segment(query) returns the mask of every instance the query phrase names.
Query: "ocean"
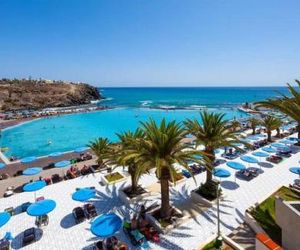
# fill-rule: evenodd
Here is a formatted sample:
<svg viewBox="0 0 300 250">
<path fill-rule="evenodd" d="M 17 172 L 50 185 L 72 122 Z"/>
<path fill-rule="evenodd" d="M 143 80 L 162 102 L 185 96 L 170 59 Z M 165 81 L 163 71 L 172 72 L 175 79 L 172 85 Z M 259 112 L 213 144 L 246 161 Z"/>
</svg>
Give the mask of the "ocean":
<svg viewBox="0 0 300 250">
<path fill-rule="evenodd" d="M 287 94 L 287 87 L 200 87 L 183 87 L 161 88 L 154 87 L 156 88 L 103 88 L 99 89 L 102 95 L 107 98 L 100 104 L 116 107 L 153 108 L 191 109 L 200 109 L 204 107 L 213 108 L 231 108 L 246 102 L 253 102 L 276 96 L 278 95 L 278 91 Z"/>
<path fill-rule="evenodd" d="M 246 102 L 253 102 L 276 96 L 279 94 L 275 91 L 286 92 L 286 88 L 265 87 L 261 88 L 248 87 L 246 88 L 215 88 L 101 88 L 100 92 L 107 98 L 99 103 L 113 109 L 87 113 L 65 115 L 57 117 L 53 117 L 37 120 L 4 130 L 0 139 L 0 146 L 10 148 L 5 154 L 8 156 L 15 156 L 20 158 L 30 156 L 42 156 L 59 151 L 64 152 L 73 150 L 78 147 L 85 146 L 91 141 L 99 137 L 106 137 L 113 141 L 117 140 L 116 133 L 137 129 L 141 121 L 147 121 L 150 117 L 159 122 L 163 118 L 180 122 L 187 118 L 196 119 L 200 118 L 199 113 L 201 109 L 206 109 L 212 112 L 220 112 L 225 113 L 225 118 L 228 119 L 248 117 L 247 115 L 236 108 Z"/>
</svg>

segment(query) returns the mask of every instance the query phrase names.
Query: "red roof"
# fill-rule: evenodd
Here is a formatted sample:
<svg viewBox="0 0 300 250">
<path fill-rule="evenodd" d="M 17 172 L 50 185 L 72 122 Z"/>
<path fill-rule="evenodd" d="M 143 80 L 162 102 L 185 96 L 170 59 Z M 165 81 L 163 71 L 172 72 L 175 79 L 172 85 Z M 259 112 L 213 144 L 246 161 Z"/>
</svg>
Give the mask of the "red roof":
<svg viewBox="0 0 300 250">
<path fill-rule="evenodd" d="M 262 233 L 258 233 L 257 235 L 256 233 L 256 239 L 263 243 L 268 249 L 273 250 L 284 250 L 284 249 L 268 237 L 266 234 Z"/>
</svg>

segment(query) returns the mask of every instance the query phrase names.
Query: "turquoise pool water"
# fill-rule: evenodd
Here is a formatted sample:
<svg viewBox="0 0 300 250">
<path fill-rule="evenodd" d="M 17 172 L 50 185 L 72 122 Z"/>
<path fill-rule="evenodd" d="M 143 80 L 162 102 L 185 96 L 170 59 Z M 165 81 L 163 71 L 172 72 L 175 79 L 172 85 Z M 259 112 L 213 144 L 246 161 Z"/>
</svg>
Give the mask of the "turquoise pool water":
<svg viewBox="0 0 300 250">
<path fill-rule="evenodd" d="M 138 108 L 125 108 L 127 109 L 116 108 L 116 109 L 87 113 L 67 115 L 42 119 L 23 124 L 3 131 L 1 139 L 1 147 L 8 147 L 9 151 L 5 154 L 8 156 L 14 155 L 20 158 L 32 155 L 39 156 L 47 155 L 56 151 L 69 151 L 81 146 L 85 146 L 90 141 L 100 136 L 109 138 L 110 140 L 115 141 L 116 137 L 115 133 L 135 129 L 139 125 L 139 121 L 146 121 L 151 117 L 158 121 L 165 117 L 168 120 L 175 119 L 180 122 L 186 118 L 199 118 L 199 111 L 195 110 L 183 110 L 169 111 Z M 226 118 L 230 119 L 234 117 L 243 117 L 247 115 L 235 109 L 222 109 L 221 111 L 226 113 Z M 212 108 L 211 111 L 219 111 L 221 110 Z M 51 140 L 51 144 L 47 143 Z"/>
</svg>

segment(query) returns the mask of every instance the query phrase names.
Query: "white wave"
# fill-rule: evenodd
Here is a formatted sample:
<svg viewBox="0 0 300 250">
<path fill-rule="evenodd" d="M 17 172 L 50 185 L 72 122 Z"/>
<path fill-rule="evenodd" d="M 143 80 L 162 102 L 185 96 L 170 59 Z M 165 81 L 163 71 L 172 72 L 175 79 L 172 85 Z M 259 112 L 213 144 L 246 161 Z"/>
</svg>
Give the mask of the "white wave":
<svg viewBox="0 0 300 250">
<path fill-rule="evenodd" d="M 143 101 L 139 101 L 141 104 L 141 106 L 148 106 L 148 105 L 153 103 L 153 101 L 149 100 L 145 100 Z"/>
<path fill-rule="evenodd" d="M 201 110 L 207 108 L 206 106 L 202 105 L 191 105 L 188 107 L 192 109 Z"/>
<path fill-rule="evenodd" d="M 159 105 L 159 108 L 162 109 L 174 109 L 177 107 L 174 105 Z"/>
<path fill-rule="evenodd" d="M 114 99 L 115 98 L 109 97 L 107 98 L 105 98 L 100 100 L 101 102 L 106 101 L 110 101 Z"/>
</svg>

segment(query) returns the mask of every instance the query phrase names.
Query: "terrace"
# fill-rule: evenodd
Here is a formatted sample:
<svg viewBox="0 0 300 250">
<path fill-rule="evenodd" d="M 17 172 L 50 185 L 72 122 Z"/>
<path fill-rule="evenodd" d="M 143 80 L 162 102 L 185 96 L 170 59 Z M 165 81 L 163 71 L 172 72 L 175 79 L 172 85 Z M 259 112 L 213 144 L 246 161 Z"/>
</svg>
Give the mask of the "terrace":
<svg viewBox="0 0 300 250">
<path fill-rule="evenodd" d="M 77 188 L 92 186 L 96 187 L 96 197 L 90 201 L 96 206 L 98 214 L 102 214 L 113 211 L 122 216 L 130 214 L 132 206 L 125 206 L 118 197 L 119 190 L 126 185 L 126 180 L 109 185 L 103 185 L 99 182 L 103 176 L 102 172 L 89 175 L 47 186 L 37 194 L 56 201 L 57 207 L 49 216 L 49 225 L 42 228 L 43 233 L 39 240 L 23 249 L 55 249 L 59 248 L 74 249 L 90 249 L 97 238 L 89 231 L 91 221 L 87 220 L 76 225 L 71 213 L 73 208 L 83 204 L 72 200 L 71 195 Z M 235 170 L 227 168 L 231 173 L 231 177 L 224 179 L 221 184 L 225 197 L 221 202 L 221 230 L 223 234 L 228 235 L 244 221 L 244 213 L 247 208 L 265 199 L 282 185 L 287 185 L 294 182 L 297 177 L 288 171 L 288 167 L 297 165 L 300 158 L 300 153 L 296 153 L 283 162 L 278 164 L 262 168 L 263 173 L 251 181 L 237 180 L 236 184 L 234 178 Z M 190 192 L 205 180 L 205 173 L 195 175 L 197 185 L 191 177 L 171 188 L 171 200 L 173 205 L 181 210 L 185 216 L 183 223 L 166 234 L 161 236 L 161 244 L 149 243 L 155 249 L 195 249 L 200 244 L 215 237 L 217 221 L 216 209 L 215 205 L 209 208 L 200 203 L 196 204 L 190 199 Z M 34 219 L 25 213 L 21 213 L 13 216 L 9 222 L 1 228 L 1 232 L 11 232 L 15 238 L 12 242 L 12 247 L 17 249 L 21 247 L 21 241 L 24 230 L 34 226 Z M 154 203 L 159 203 L 159 189 L 154 187 L 158 184 L 154 173 L 142 176 L 141 182 L 144 189 L 156 191 L 142 201 L 148 206 Z M 0 200 L 0 212 L 9 207 L 17 207 L 26 202 L 33 201 L 33 193 L 20 193 L 10 197 Z M 116 235 L 120 240 L 126 242 L 133 249 L 128 239 L 121 230 Z M 122 173 L 122 169 L 118 168 L 118 172 Z M 243 162 L 239 158 L 235 161 Z M 239 188 L 232 188 L 237 184 Z M 195 204 L 192 207 L 186 204 Z M 226 168 L 225 164 L 219 165 Z"/>
</svg>

